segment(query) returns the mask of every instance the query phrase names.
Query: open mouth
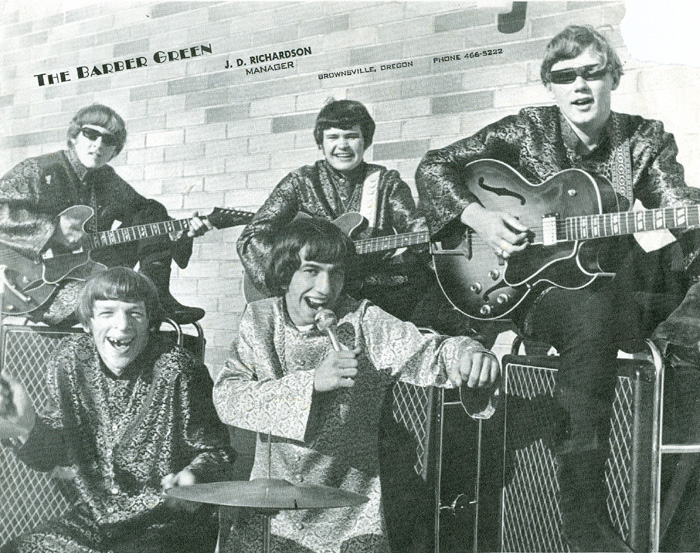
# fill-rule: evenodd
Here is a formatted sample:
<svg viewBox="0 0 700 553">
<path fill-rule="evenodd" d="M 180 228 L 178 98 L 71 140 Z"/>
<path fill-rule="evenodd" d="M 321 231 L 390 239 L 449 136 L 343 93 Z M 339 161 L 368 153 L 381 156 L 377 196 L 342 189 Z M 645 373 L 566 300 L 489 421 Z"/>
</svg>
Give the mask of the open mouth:
<svg viewBox="0 0 700 553">
<path fill-rule="evenodd" d="M 135 338 L 121 339 L 116 339 L 108 337 L 107 340 L 111 346 L 117 349 L 128 349 L 133 342 Z"/>
<path fill-rule="evenodd" d="M 573 101 L 572 104 L 578 106 L 587 106 L 593 103 L 593 99 L 591 98 L 582 98 Z"/>
<path fill-rule="evenodd" d="M 306 297 L 304 300 L 311 310 L 316 310 L 325 306 L 326 302 L 326 300 L 319 300 L 314 298 L 310 298 Z"/>
</svg>

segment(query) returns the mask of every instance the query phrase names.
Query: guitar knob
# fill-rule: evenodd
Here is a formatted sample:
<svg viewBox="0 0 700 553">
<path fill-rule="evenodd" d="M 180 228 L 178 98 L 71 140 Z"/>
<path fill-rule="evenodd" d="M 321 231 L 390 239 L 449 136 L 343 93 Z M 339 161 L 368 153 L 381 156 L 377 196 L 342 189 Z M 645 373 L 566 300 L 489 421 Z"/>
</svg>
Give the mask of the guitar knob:
<svg viewBox="0 0 700 553">
<path fill-rule="evenodd" d="M 480 283 L 476 282 L 470 285 L 470 291 L 474 293 L 480 293 L 482 289 L 482 287 Z"/>
<path fill-rule="evenodd" d="M 504 293 L 498 295 L 496 300 L 497 302 L 498 303 L 502 305 L 508 302 L 510 299 L 508 295 Z"/>
<path fill-rule="evenodd" d="M 487 305 L 483 305 L 480 309 L 480 314 L 483 315 L 489 315 L 491 312 L 491 306 Z"/>
<path fill-rule="evenodd" d="M 9 312 L 13 311 L 15 308 L 15 306 L 11 304 L 10 304 L 6 306 L 6 310 Z"/>
<path fill-rule="evenodd" d="M 488 274 L 493 281 L 500 279 L 500 272 L 496 269 L 491 269 Z"/>
</svg>

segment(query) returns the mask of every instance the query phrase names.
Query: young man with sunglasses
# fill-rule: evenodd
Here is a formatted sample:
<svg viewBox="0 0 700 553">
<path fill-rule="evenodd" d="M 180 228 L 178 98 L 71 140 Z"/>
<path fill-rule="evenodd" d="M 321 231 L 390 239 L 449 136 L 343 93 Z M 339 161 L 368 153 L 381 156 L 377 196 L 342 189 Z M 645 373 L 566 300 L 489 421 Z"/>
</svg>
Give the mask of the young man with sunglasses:
<svg viewBox="0 0 700 553">
<path fill-rule="evenodd" d="M 50 250 L 54 252 L 79 249 L 85 234 L 82 221 L 62 212 L 71 206 L 86 205 L 95 210 L 95 216 L 84 225 L 87 232 L 111 230 L 117 226 L 126 227 L 168 220 L 166 208 L 157 201 L 142 197 L 107 164 L 123 150 L 127 134 L 124 121 L 113 109 L 100 104 L 93 104 L 80 109 L 70 123 L 67 133 L 67 149 L 24 160 L 0 178 L 0 242 L 32 258 Z M 172 259 L 181 267 L 186 267 L 192 252 L 192 238 L 208 231 L 212 227 L 194 214 L 188 234 L 172 241 L 169 236 L 131 242 L 94 251 L 91 258 L 108 266 L 122 265 L 132 267 L 139 263 L 140 271 L 149 276 L 158 288 L 162 307 L 167 316 L 183 324 L 201 319 L 205 315 L 203 309 L 181 305 L 169 292 Z M 56 293 L 43 305 L 29 314 L 32 318 L 54 325 L 68 325 L 75 321 L 72 314 L 82 281 L 68 279 L 60 284 Z"/>
<path fill-rule="evenodd" d="M 542 83 L 551 92 L 556 105 L 525 108 L 445 148 L 428 152 L 417 169 L 416 180 L 421 205 L 426 211 L 433 234 L 455 219 L 472 228 L 495 252 L 494 260 L 526 255 L 531 230 L 509 212 L 488 210 L 468 190 L 461 179 L 464 166 L 479 159 L 492 158 L 510 165 L 533 184 L 541 183 L 564 169 L 575 168 L 607 177 L 617 192 L 623 211 L 638 200 L 647 208 L 685 205 L 699 202 L 698 190 L 685 186 L 683 168 L 676 160 L 677 148 L 673 135 L 665 131 L 661 122 L 611 111 L 611 95 L 620 83 L 622 64 L 607 40 L 590 26 L 569 26 L 550 41 L 541 68 Z M 564 533 L 573 551 L 626 551 L 626 546 L 613 530 L 607 514 L 604 470 L 608 449 L 609 422 L 616 379 L 615 358 L 625 331 L 637 326 L 637 297 L 655 297 L 660 305 L 657 313 L 644 315 L 657 322 L 670 312 L 667 303 L 682 299 L 684 280 L 670 271 L 653 272 L 670 258 L 668 248 L 650 258 L 629 241 L 616 256 L 625 259 L 616 279 L 598 278 L 589 286 L 574 290 L 545 286 L 534 291 L 511 315 L 524 335 L 555 346 L 561 359 L 555 394 L 562 424 L 555 447 Z M 630 293 L 643 281 L 662 284 L 659 295 Z M 655 323 L 648 323 L 644 330 L 652 330 Z M 677 295 L 670 294 L 672 288 L 679 290 Z"/>
</svg>

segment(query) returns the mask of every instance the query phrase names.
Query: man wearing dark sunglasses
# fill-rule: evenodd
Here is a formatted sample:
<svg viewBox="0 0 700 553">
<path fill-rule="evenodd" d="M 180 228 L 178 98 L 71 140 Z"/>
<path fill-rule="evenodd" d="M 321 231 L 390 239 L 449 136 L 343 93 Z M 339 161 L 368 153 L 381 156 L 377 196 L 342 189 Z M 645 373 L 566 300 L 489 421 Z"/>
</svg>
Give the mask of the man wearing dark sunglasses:
<svg viewBox="0 0 700 553">
<path fill-rule="evenodd" d="M 77 205 L 87 205 L 97 213 L 84 227 L 89 232 L 110 230 L 118 226 L 126 227 L 168 220 L 167 210 L 162 204 L 139 194 L 107 164 L 123 150 L 127 134 L 124 121 L 113 109 L 100 104 L 93 104 L 80 109 L 70 123 L 67 133 L 67 149 L 27 159 L 18 164 L 0 179 L 0 242 L 32 257 L 48 250 L 61 251 L 78 249 L 84 236 L 83 221 L 62 213 L 67 208 Z M 127 243 L 93 251 L 93 259 L 108 266 L 119 265 L 133 267 L 138 263 L 140 268 L 157 286 L 161 303 L 166 316 L 183 324 L 197 321 L 205 315 L 201 308 L 183 306 L 169 292 L 172 259 L 181 267 L 186 267 L 192 252 L 192 238 L 202 234 L 211 228 L 210 223 L 203 221 L 195 213 L 187 236 L 156 238 Z M 44 304 L 29 314 L 31 318 L 54 325 L 69 325 L 76 322 L 72 314 L 82 282 L 68 279 L 60 284 L 56 293 Z"/>
<path fill-rule="evenodd" d="M 433 235 L 455 219 L 473 229 L 494 251 L 502 266 L 512 256 L 525 255 L 531 235 L 529 228 L 507 211 L 486 210 L 461 181 L 465 165 L 488 157 L 510 165 L 533 184 L 541 183 L 564 169 L 576 168 L 607 177 L 620 197 L 621 211 L 630 208 L 637 199 L 647 208 L 693 204 L 700 202 L 699 191 L 686 185 L 682 166 L 676 161 L 677 148 L 673 135 L 666 132 L 661 122 L 611 111 L 611 95 L 621 81 L 622 63 L 604 36 L 589 26 L 569 26 L 552 39 L 547 47 L 540 74 L 556 105 L 525 108 L 445 148 L 428 152 L 417 169 L 416 182 L 421 205 L 426 211 Z M 587 287 L 574 290 L 543 286 L 535 291 L 509 315 L 524 336 L 555 346 L 562 361 L 554 393 L 559 411 L 554 419 L 562 421 L 555 449 L 564 535 L 573 551 L 623 551 L 628 549 L 612 527 L 607 513 L 604 471 L 616 374 L 614 370 L 618 348 L 627 337 L 622 332 L 635 329 L 648 334 L 682 298 L 687 284 L 681 271 L 658 271 L 659 267 L 671 266 L 668 256 L 678 253 L 678 266 L 682 266 L 680 251 L 667 248 L 648 256 L 630 242 L 626 244 L 618 257 L 625 260 L 614 279 L 599 278 Z M 631 294 L 645 283 L 664 283 L 658 294 Z M 635 300 L 638 296 L 660 299 L 655 311 Z"/>
</svg>

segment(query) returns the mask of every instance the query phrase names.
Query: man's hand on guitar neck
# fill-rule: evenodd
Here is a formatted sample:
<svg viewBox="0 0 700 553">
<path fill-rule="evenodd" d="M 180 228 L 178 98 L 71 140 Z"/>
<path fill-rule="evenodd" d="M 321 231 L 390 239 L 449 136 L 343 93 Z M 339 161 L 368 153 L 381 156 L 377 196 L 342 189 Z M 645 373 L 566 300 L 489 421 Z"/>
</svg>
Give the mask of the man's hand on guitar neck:
<svg viewBox="0 0 700 553">
<path fill-rule="evenodd" d="M 476 202 L 471 202 L 463 211 L 460 217 L 460 221 L 474 230 L 487 244 L 493 248 L 497 255 L 506 258 L 513 254 L 524 250 L 528 244 L 528 227 L 523 224 L 515 217 L 507 213 L 488 210 Z"/>
<path fill-rule="evenodd" d="M 210 221 L 206 218 L 200 218 L 198 212 L 194 212 L 191 220 L 190 221 L 189 228 L 187 234 L 188 237 L 192 238 L 196 237 L 201 236 L 214 228 Z"/>
</svg>

